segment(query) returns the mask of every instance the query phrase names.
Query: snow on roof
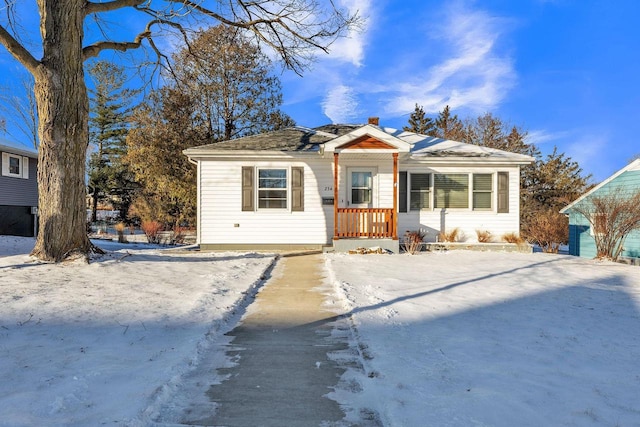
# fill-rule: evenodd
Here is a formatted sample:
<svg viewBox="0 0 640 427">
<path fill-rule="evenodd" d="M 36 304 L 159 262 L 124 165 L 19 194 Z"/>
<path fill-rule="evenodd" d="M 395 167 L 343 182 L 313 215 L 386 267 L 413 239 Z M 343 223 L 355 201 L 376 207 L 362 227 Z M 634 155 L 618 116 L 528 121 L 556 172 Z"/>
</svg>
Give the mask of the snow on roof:
<svg viewBox="0 0 640 427">
<path fill-rule="evenodd" d="M 222 151 L 278 151 L 282 152 L 299 151 L 318 151 L 318 146 L 327 144 L 332 145 L 345 138 L 350 134 L 360 134 L 364 131 L 375 133 L 382 132 L 390 137 L 383 138 L 397 141 L 395 145 L 403 146 L 410 145 L 409 153 L 414 159 L 446 157 L 469 158 L 489 158 L 521 163 L 530 163 L 534 161 L 533 157 L 521 154 L 450 140 L 384 127 L 369 124 L 361 125 L 352 125 L 334 124 L 321 126 L 313 129 L 301 126 L 297 126 L 280 130 L 187 149 L 184 153 L 189 156 L 207 154 Z"/>
<path fill-rule="evenodd" d="M 0 151 L 7 151 L 13 153 L 35 158 L 38 156 L 37 152 L 31 147 L 27 145 L 8 140 L 8 139 L 0 137 Z"/>
</svg>

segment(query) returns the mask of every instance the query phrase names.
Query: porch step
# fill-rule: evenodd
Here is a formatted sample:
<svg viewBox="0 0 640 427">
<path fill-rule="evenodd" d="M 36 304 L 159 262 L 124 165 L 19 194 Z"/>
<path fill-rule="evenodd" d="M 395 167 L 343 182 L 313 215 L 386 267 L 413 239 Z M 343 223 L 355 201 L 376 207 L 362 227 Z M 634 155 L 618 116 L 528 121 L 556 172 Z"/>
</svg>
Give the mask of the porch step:
<svg viewBox="0 0 640 427">
<path fill-rule="evenodd" d="M 333 241 L 333 252 L 348 252 L 360 248 L 372 248 L 379 247 L 396 254 L 400 252 L 399 247 L 399 241 L 391 239 L 355 238 L 350 239 L 341 239 Z"/>
</svg>

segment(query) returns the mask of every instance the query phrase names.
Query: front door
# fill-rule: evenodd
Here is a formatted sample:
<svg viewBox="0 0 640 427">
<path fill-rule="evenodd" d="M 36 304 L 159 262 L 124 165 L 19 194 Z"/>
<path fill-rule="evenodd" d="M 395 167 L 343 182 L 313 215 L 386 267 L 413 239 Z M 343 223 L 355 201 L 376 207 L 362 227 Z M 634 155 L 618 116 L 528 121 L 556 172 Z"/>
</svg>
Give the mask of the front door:
<svg viewBox="0 0 640 427">
<path fill-rule="evenodd" d="M 349 181 L 348 198 L 349 207 L 358 208 L 370 208 L 374 206 L 375 192 L 375 170 L 370 168 L 350 168 L 348 174 Z"/>
</svg>

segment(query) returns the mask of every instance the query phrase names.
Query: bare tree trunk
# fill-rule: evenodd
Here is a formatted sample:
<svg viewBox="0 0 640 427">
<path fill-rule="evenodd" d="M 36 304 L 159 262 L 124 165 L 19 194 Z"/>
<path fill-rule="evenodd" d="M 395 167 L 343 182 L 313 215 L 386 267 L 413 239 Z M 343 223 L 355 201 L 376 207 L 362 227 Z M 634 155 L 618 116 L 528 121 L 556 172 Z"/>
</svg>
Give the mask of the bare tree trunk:
<svg viewBox="0 0 640 427">
<path fill-rule="evenodd" d="M 35 76 L 35 95 L 38 109 L 40 145 L 38 171 L 39 211 L 39 233 L 32 254 L 42 260 L 58 262 L 74 254 L 88 255 L 92 247 L 86 232 L 85 187 L 84 165 L 88 139 L 88 100 L 84 78 L 82 48 L 84 0 L 39 0 L 43 46 L 43 58 Z"/>
</svg>

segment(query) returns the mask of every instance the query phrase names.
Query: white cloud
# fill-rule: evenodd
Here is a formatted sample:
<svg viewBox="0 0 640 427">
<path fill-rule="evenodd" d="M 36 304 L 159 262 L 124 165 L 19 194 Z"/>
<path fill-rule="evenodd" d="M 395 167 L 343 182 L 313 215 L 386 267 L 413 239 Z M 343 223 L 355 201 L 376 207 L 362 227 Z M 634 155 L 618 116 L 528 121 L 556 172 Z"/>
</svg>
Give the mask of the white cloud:
<svg viewBox="0 0 640 427">
<path fill-rule="evenodd" d="M 325 97 L 322 104 L 324 114 L 334 123 L 348 123 L 358 115 L 358 104 L 357 97 L 353 89 L 344 85 L 338 85 L 330 90 Z"/>
<path fill-rule="evenodd" d="M 499 53 L 496 44 L 506 25 L 506 20 L 490 16 L 487 12 L 467 9 L 459 3 L 447 10 L 442 24 L 436 26 L 428 42 L 446 46 L 448 59 L 427 69 L 425 73 L 409 79 L 390 92 L 390 101 L 387 105 L 387 114 L 402 114 L 412 111 L 416 103 L 421 104 L 426 112 L 438 112 L 447 104 L 453 109 L 462 107 L 481 112 L 496 106 L 506 95 L 515 82 L 516 76 L 511 58 L 506 54 Z"/>
<path fill-rule="evenodd" d="M 367 28 L 370 28 L 374 18 L 371 9 L 371 0 L 342 0 L 339 4 L 343 7 L 351 14 L 357 13 L 361 18 L 366 20 L 364 28 L 357 28 L 350 30 L 346 37 L 338 39 L 330 47 L 329 55 L 331 59 L 349 63 L 357 67 L 361 67 L 364 59 L 367 33 Z"/>
<path fill-rule="evenodd" d="M 548 143 L 549 142 L 556 141 L 567 138 L 572 134 L 568 131 L 550 132 L 546 130 L 532 130 L 527 133 L 526 142 L 529 144 L 539 145 Z"/>
</svg>

